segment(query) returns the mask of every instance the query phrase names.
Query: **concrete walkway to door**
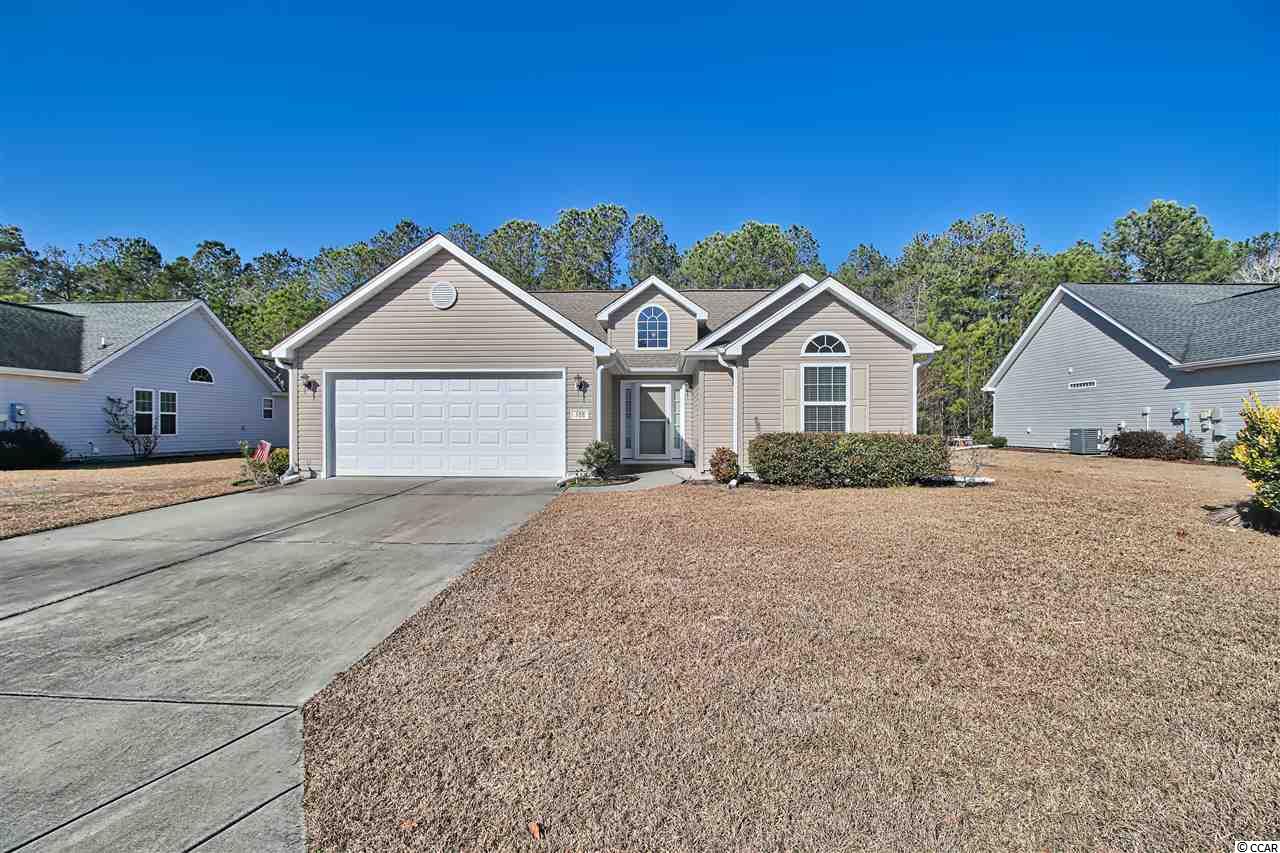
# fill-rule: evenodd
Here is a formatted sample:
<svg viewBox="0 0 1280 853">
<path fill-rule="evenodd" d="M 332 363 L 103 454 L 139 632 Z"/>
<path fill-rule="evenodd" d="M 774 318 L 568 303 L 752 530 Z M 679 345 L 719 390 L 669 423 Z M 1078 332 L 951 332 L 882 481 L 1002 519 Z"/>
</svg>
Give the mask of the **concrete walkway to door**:
<svg viewBox="0 0 1280 853">
<path fill-rule="evenodd" d="M 558 492 L 551 480 L 351 479 L 317 481 L 174 506 L 0 542 L 0 834 L 0 850 L 302 851 L 300 704 L 385 637 L 512 528 L 546 505 Z"/>
</svg>

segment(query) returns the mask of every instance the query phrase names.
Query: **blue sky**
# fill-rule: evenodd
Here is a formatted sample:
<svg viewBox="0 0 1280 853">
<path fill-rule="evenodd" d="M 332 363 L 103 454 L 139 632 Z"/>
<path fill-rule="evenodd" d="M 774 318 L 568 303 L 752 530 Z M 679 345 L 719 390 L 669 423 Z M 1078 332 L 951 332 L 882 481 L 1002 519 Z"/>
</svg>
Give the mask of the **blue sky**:
<svg viewBox="0 0 1280 853">
<path fill-rule="evenodd" d="M 20 224 L 32 245 L 72 245 L 106 235 L 146 235 L 170 258 L 208 237 L 232 244 L 246 257 L 280 247 L 302 254 L 363 238 L 405 216 L 441 230 L 460 219 L 483 231 L 515 216 L 550 223 L 560 208 L 609 200 L 660 216 L 682 249 L 715 229 L 730 230 L 746 219 L 809 225 L 833 267 L 859 241 L 895 255 L 915 231 L 939 231 L 956 218 L 991 209 L 1026 225 L 1030 240 L 1052 250 L 1098 236 L 1116 217 L 1159 196 L 1197 204 L 1223 237 L 1280 229 L 1279 12 L 1273 3 L 927 3 L 726 5 L 701 13 L 682 5 L 423 3 L 392 10 L 375 4 L 226 6 L 213 15 L 173 14 L 171 4 L 69 4 L 8 0 L 0 13 L 0 70 L 8 83 L 0 116 L 0 221 Z"/>
</svg>

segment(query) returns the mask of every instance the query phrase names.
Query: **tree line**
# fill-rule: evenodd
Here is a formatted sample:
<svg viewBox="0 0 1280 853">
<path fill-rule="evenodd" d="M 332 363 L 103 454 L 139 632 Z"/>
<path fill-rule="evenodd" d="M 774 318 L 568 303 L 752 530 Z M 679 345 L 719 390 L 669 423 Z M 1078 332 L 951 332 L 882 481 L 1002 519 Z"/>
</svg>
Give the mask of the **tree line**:
<svg viewBox="0 0 1280 853">
<path fill-rule="evenodd" d="M 556 290 L 624 287 L 654 275 L 681 288 L 772 288 L 805 271 L 819 280 L 829 273 L 945 347 L 925 372 L 921 396 L 921 429 L 959 435 L 990 429 L 990 402 L 980 389 L 1054 287 L 1065 282 L 1195 282 L 1252 281 L 1280 283 L 1280 232 L 1266 232 L 1240 242 L 1216 237 L 1208 220 L 1194 207 L 1157 199 L 1144 211 L 1129 211 L 1094 241 L 1084 239 L 1056 254 L 1029 244 L 1024 227 L 992 212 L 956 221 L 941 234 L 919 233 L 893 258 L 868 243 L 855 246 L 833 273 L 820 258 L 818 241 L 808 228 L 748 221 L 732 232 L 715 232 L 681 251 L 658 218 L 610 203 L 563 211 L 549 227 L 530 220 L 510 220 L 484 235 L 465 223 L 454 224 L 442 233 L 523 288 Z M 279 249 L 244 260 L 234 248 L 217 241 L 202 241 L 191 255 L 167 260 L 143 237 L 105 237 L 69 250 L 54 246 L 33 250 L 17 225 L 0 226 L 0 299 L 16 301 L 203 299 L 252 353 L 273 345 L 436 232 L 409 219 L 347 246 L 325 247 L 307 259 Z"/>
</svg>

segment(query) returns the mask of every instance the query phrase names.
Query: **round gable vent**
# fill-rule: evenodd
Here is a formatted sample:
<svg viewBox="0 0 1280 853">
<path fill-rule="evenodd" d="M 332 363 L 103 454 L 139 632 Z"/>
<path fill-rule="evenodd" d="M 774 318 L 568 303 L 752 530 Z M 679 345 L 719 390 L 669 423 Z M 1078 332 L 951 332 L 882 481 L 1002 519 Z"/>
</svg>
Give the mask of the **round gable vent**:
<svg viewBox="0 0 1280 853">
<path fill-rule="evenodd" d="M 430 298 L 431 302 L 434 307 L 441 310 L 448 309 L 456 303 L 457 297 L 457 292 L 455 287 L 448 282 L 437 282 L 431 287 Z"/>
</svg>

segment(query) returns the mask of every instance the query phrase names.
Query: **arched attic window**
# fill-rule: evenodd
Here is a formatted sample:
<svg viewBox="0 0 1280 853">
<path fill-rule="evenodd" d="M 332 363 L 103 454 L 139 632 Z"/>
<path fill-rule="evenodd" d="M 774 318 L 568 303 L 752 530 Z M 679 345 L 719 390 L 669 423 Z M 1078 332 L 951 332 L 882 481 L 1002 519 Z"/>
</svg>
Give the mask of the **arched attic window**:
<svg viewBox="0 0 1280 853">
<path fill-rule="evenodd" d="M 669 319 L 665 310 L 656 305 L 650 305 L 643 308 L 637 316 L 636 329 L 636 349 L 667 349 L 669 344 Z"/>
<path fill-rule="evenodd" d="M 195 383 L 213 384 L 214 378 L 210 370 L 205 367 L 201 366 L 193 369 L 189 376 L 189 381 Z"/>
<path fill-rule="evenodd" d="M 803 350 L 804 355 L 845 355 L 849 352 L 845 341 L 840 337 L 831 333 L 819 333 L 810 338 L 806 343 Z"/>
</svg>

